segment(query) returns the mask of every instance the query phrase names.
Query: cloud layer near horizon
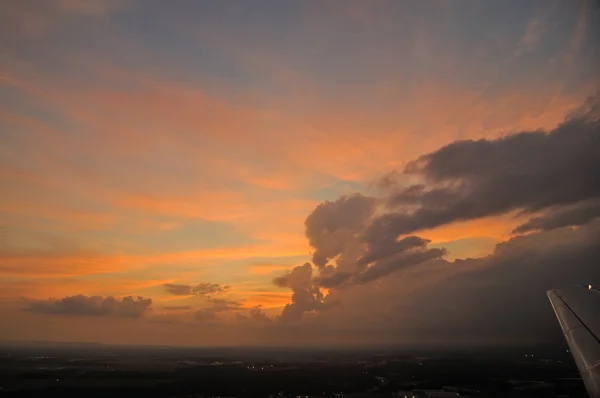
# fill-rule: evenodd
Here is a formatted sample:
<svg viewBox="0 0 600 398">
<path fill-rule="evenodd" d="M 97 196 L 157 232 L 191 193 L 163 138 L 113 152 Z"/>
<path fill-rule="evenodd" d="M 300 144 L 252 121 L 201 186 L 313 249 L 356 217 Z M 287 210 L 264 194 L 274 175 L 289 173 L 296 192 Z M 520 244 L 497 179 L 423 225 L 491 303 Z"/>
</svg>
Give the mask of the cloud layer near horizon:
<svg viewBox="0 0 600 398">
<path fill-rule="evenodd" d="M 46 314 L 78 316 L 113 316 L 135 318 L 142 316 L 149 310 L 153 300 L 148 298 L 127 296 L 119 300 L 113 297 L 108 297 L 76 295 L 77 296 L 69 296 L 61 299 L 33 300 L 29 300 L 26 310 L 32 312 Z"/>
</svg>

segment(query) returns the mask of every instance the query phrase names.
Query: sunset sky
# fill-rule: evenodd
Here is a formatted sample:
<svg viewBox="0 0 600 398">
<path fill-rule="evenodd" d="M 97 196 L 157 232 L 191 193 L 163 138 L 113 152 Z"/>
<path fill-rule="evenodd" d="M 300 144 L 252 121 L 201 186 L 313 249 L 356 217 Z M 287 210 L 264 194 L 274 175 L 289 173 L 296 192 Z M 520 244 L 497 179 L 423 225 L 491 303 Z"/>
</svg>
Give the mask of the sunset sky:
<svg viewBox="0 0 600 398">
<path fill-rule="evenodd" d="M 41 340 L 180 345 L 343 344 L 516 341 L 554 337 L 552 313 L 543 290 L 562 283 L 600 283 L 600 100 L 600 9 L 595 1 L 545 0 L 368 1 L 6 0 L 0 10 L 0 322 L 0 340 Z M 493 313 L 494 321 L 479 327 Z"/>
</svg>

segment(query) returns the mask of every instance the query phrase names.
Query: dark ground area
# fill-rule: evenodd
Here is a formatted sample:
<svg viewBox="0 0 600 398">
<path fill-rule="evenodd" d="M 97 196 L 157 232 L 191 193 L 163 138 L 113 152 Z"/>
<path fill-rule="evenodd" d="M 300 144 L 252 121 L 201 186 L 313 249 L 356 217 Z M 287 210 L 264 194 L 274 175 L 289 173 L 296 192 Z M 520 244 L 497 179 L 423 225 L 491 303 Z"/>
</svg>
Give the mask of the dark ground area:
<svg viewBox="0 0 600 398">
<path fill-rule="evenodd" d="M 473 397 L 583 397 L 587 396 L 572 359 L 564 347 L 541 347 L 477 350 L 392 350 L 388 349 L 370 350 L 255 349 L 243 348 L 215 349 L 160 347 L 123 347 L 83 344 L 1 344 L 0 349 L 0 397 L 253 397 L 303 397 L 370 396 L 391 398 L 394 392 L 419 388 L 452 390 Z"/>
</svg>

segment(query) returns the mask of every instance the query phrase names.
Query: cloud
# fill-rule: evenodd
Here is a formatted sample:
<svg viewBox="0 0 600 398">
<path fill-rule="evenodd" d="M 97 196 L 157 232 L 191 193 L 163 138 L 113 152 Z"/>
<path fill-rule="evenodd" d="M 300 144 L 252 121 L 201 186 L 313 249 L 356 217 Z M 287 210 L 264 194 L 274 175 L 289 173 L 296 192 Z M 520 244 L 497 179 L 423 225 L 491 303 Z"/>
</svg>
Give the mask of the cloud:
<svg viewBox="0 0 600 398">
<path fill-rule="evenodd" d="M 515 237 L 498 245 L 493 254 L 487 257 L 473 260 L 456 260 L 452 266 L 461 270 L 433 288 L 423 290 L 408 300 L 409 306 L 403 308 L 403 322 L 405 326 L 416 325 L 412 332 L 440 340 L 461 340 L 466 342 L 472 339 L 505 341 L 548 340 L 560 339 L 561 334 L 544 291 L 556 285 L 587 284 L 598 285 L 600 281 L 596 259 L 600 256 L 600 246 L 597 241 L 600 234 L 600 221 L 596 220 L 578 229 L 560 228 L 550 231 Z"/>
<path fill-rule="evenodd" d="M 316 207 L 306 220 L 306 235 L 314 249 L 313 262 L 317 267 L 315 276 L 311 264 L 304 264 L 274 279 L 274 285 L 292 290 L 292 302 L 285 307 L 279 319 L 285 321 L 302 319 L 303 315 L 331 308 L 327 303 L 337 302 L 335 290 L 350 289 L 405 271 L 403 276 L 437 262 L 454 265 L 441 259 L 448 252 L 443 248 L 429 248 L 429 239 L 408 234 L 457 222 L 516 212 L 535 215 L 527 222 L 517 227 L 516 232 L 543 230 L 586 224 L 599 215 L 600 182 L 600 121 L 597 97 L 589 100 L 581 109 L 551 131 L 522 132 L 495 140 L 458 141 L 407 163 L 402 175 L 396 176 L 394 185 L 387 182 L 382 187 L 393 190 L 388 197 L 380 199 L 357 194 L 326 202 Z M 513 247 L 515 240 L 498 246 L 494 255 L 504 262 L 503 247 Z M 401 186 L 403 177 L 408 181 L 416 177 L 421 183 Z M 334 289 L 326 297 L 319 288 Z M 494 261 L 484 258 L 477 261 L 487 264 Z"/>
<path fill-rule="evenodd" d="M 241 301 L 230 300 L 224 299 L 218 298 L 220 299 L 210 299 L 206 300 L 212 305 L 210 308 L 213 312 L 219 312 L 237 310 L 242 308 L 243 304 Z"/>
<path fill-rule="evenodd" d="M 215 321 L 217 318 L 217 314 L 219 313 L 242 310 L 243 306 L 243 302 L 239 301 L 223 299 L 215 299 L 209 298 L 207 300 L 211 307 L 204 308 L 199 310 L 195 313 L 195 318 L 199 321 L 204 322 L 211 321 Z"/>
<path fill-rule="evenodd" d="M 343 196 L 334 202 L 328 201 L 321 204 L 306 218 L 305 224 L 306 230 L 305 234 L 309 240 L 309 244 L 315 249 L 313 256 L 313 262 L 318 268 L 324 268 L 328 260 L 344 253 L 347 249 L 352 237 L 363 229 L 366 222 L 375 211 L 375 199 L 358 194 L 348 196 Z"/>
<path fill-rule="evenodd" d="M 357 271 L 353 272 L 343 271 L 339 271 L 337 267 L 331 266 L 321 272 L 319 276 L 315 277 L 313 281 L 316 285 L 326 288 L 340 288 L 355 284 L 363 284 L 371 282 L 386 276 L 394 272 L 433 260 L 439 259 L 448 253 L 444 248 L 433 248 L 429 249 L 425 247 L 429 241 L 415 236 L 411 236 L 400 240 L 394 240 L 387 245 L 378 246 L 381 251 L 368 251 L 364 256 L 359 258 L 357 262 Z"/>
<path fill-rule="evenodd" d="M 413 248 L 425 248 L 430 241 L 416 236 L 409 236 L 399 240 L 397 235 L 391 234 L 383 228 L 378 230 L 375 235 L 371 229 L 370 234 L 364 237 L 364 241 L 368 243 L 368 252 L 358 260 L 359 267 L 362 268 L 373 262 Z"/>
<path fill-rule="evenodd" d="M 229 292 L 231 290 L 231 286 L 227 285 L 219 285 L 221 284 L 203 282 L 198 284 L 193 285 L 179 284 L 164 284 L 163 286 L 167 292 L 176 295 L 183 295 L 187 296 L 191 295 L 198 296 L 209 296 L 215 294 L 221 294 Z"/>
<path fill-rule="evenodd" d="M 294 267 L 291 271 L 281 276 L 274 279 L 273 282 L 276 286 L 288 288 L 292 291 L 292 302 L 286 305 L 278 319 L 282 324 L 299 322 L 307 312 L 312 312 L 330 308 L 335 303 L 325 301 L 324 297 L 319 288 L 313 284 L 313 274 L 311 264 L 306 263 L 301 266 Z"/>
<path fill-rule="evenodd" d="M 445 254 L 445 249 L 427 249 L 428 240 L 415 236 L 398 239 L 398 235 L 386 230 L 385 226 L 376 233 L 369 235 L 365 234 L 376 212 L 377 199 L 358 194 L 340 197 L 337 201 L 327 201 L 316 207 L 305 220 L 306 234 L 314 250 L 313 261 L 317 268 L 318 275 L 313 275 L 313 268 L 309 262 L 273 279 L 275 286 L 292 290 L 292 302 L 285 306 L 278 320 L 284 324 L 299 322 L 306 314 L 327 310 L 338 304 L 336 300 L 322 294 L 320 288 L 337 289 L 371 282 L 399 270 L 438 258 Z"/>
<path fill-rule="evenodd" d="M 164 284 L 163 286 L 167 292 L 176 295 L 192 295 L 193 293 L 193 286 L 191 285 L 175 284 Z"/>
<path fill-rule="evenodd" d="M 439 248 L 427 249 L 429 250 L 405 253 L 401 253 L 376 262 L 364 271 L 359 273 L 355 277 L 356 283 L 367 283 L 376 280 L 389 274 L 397 270 L 439 258 L 446 254 L 446 250 Z"/>
<path fill-rule="evenodd" d="M 592 113 L 569 119 L 551 131 L 522 132 L 495 140 L 470 140 L 458 141 L 408 163 L 404 171 L 405 175 L 415 175 L 423 179 L 425 183 L 412 185 L 393 194 L 387 200 L 387 205 L 391 212 L 377 219 L 369 228 L 368 234 L 377 234 L 380 229 L 387 228 L 391 234 L 402 235 L 455 222 L 518 211 L 525 213 L 533 213 L 554 207 L 571 205 L 575 203 L 600 197 L 600 141 L 600 121 Z M 591 101 L 597 105 L 598 96 Z"/>
<path fill-rule="evenodd" d="M 75 295 L 66 297 L 61 299 L 35 300 L 29 300 L 26 310 L 31 312 L 60 315 L 85 316 L 112 316 L 132 318 L 136 318 L 145 314 L 150 308 L 153 301 L 149 298 L 127 296 L 120 300 L 111 296 L 106 297 L 94 296 Z"/>
<path fill-rule="evenodd" d="M 257 306 L 250 309 L 248 315 L 237 314 L 238 316 L 237 318 L 240 323 L 245 324 L 252 326 L 273 326 L 273 320 L 267 316 L 260 306 Z"/>
<path fill-rule="evenodd" d="M 8 34 L 2 35 L 15 51 L 7 56 L 24 62 L 6 64 L 24 84 L 4 87 L 14 99 L 14 113 L 35 121 L 40 126 L 8 125 L 2 130 L 15 131 L 4 141 L 18 149 L 5 151 L 10 166 L 18 171 L 5 184 L 11 204 L 32 196 L 47 202 L 54 193 L 64 193 L 52 208 L 82 207 L 73 216 L 41 209 L 57 222 L 71 216 L 89 229 L 91 212 L 102 208 L 115 217 L 99 217 L 93 224 L 108 225 L 90 236 L 110 251 L 105 255 L 52 258 L 42 255 L 4 256 L 0 261 L 10 274 L 7 280 L 73 276 L 113 271 L 147 277 L 145 268 L 197 271 L 196 262 L 224 271 L 235 271 L 238 264 L 226 260 L 267 255 L 306 254 L 306 243 L 292 245 L 275 239 L 250 246 L 150 254 L 137 237 L 121 240 L 109 229 L 130 224 L 132 214 L 151 219 L 151 213 L 233 220 L 237 227 L 263 236 L 262 225 L 274 236 L 281 231 L 297 236 L 303 224 L 282 228 L 282 219 L 266 222 L 273 214 L 308 214 L 314 205 L 289 204 L 284 211 L 274 211 L 273 205 L 284 200 L 284 193 L 255 189 L 254 185 L 289 190 L 292 197 L 320 187 L 318 172 L 339 177 L 365 178 L 392 160 L 401 165 L 405 157 L 430 152 L 458 137 L 480 136 L 496 130 L 552 124 L 581 92 L 588 79 L 580 73 L 591 68 L 588 56 L 572 71 L 547 63 L 565 49 L 560 40 L 554 44 L 549 26 L 531 23 L 522 41 L 527 47 L 539 44 L 543 54 L 531 53 L 508 74 L 504 58 L 517 32 L 501 28 L 522 26 L 524 12 L 517 8 L 499 18 L 450 32 L 434 18 L 423 24 L 423 18 L 411 18 L 423 11 L 393 12 L 380 8 L 381 14 L 412 16 L 402 23 L 387 22 L 423 38 L 392 34 L 377 21 L 353 44 L 378 44 L 366 59 L 379 62 L 352 64 L 342 80 L 355 81 L 358 75 L 373 77 L 366 85 L 345 84 L 323 93 L 323 81 L 331 82 L 329 68 L 315 68 L 358 52 L 332 53 L 333 37 L 325 38 L 315 65 L 294 62 L 297 52 L 275 47 L 252 49 L 238 39 L 261 43 L 252 24 L 242 27 L 233 20 L 216 19 L 211 6 L 208 13 L 182 13 L 203 15 L 207 23 L 181 21 L 172 33 L 183 40 L 178 48 L 161 47 L 150 35 L 127 37 L 129 19 L 82 17 L 81 13 L 107 14 L 115 0 L 52 0 L 40 6 L 39 16 L 18 19 L 10 12 L 8 20 L 24 29 L 39 30 L 39 41 L 13 42 Z M 381 228 L 370 238 L 365 232 L 375 216 L 377 199 L 363 197 L 365 216 L 345 204 L 340 223 L 334 213 L 323 227 L 313 222 L 308 229 L 315 256 L 311 282 L 326 295 L 328 289 L 363 289 L 370 293 L 387 280 L 424 269 L 406 261 L 435 258 L 441 251 L 426 252 L 441 241 L 422 231 L 400 235 L 392 227 L 386 239 Z M 197 47 L 199 41 L 186 38 L 222 35 L 232 48 L 211 40 L 195 50 L 217 55 L 207 66 L 203 57 L 195 64 L 177 62 L 179 56 L 187 57 L 186 43 Z M 5 212 L 15 226 L 36 220 L 30 231 L 54 229 L 39 213 L 40 203 L 31 203 L 16 217 L 11 209 Z M 331 18 L 318 18 L 316 31 L 312 20 L 306 27 L 316 37 L 331 36 Z M 275 89 L 257 103 L 255 78 Z M 411 216 L 420 203 L 387 209 L 397 215 Z M 55 35 L 42 27 L 56 18 L 43 12 L 49 8 L 65 16 L 50 24 L 58 28 Z M 161 76 L 147 76 L 149 60 L 160 59 Z M 552 205 L 531 217 L 549 217 L 567 208 Z M 213 63 L 229 69 L 228 78 L 214 79 Z M 61 55 L 50 58 L 37 51 L 25 51 L 32 45 Z M 61 228 L 79 236 L 83 231 L 63 222 Z M 81 40 L 62 40 L 66 33 L 76 30 Z M 458 47 L 436 52 L 444 42 L 456 42 Z M 160 9 L 143 8 L 143 14 L 163 15 Z M 170 281 L 196 282 L 178 275 L 169 275 Z M 92 288 L 85 291 L 112 295 L 119 292 Z M 571 15 L 572 5 L 559 7 L 559 14 Z M 240 74 L 254 80 L 240 88 Z M 478 13 L 489 16 L 496 10 L 485 6 Z M 131 69 L 110 68 L 110 64 L 131 65 Z M 441 187 L 422 180 L 426 190 Z M 85 139 L 70 129 L 87 131 Z M 402 90 L 408 80 L 415 90 Z M 454 73 L 435 67 L 446 64 Z M 328 220 L 326 213 L 311 221 Z M 460 54 L 473 54 L 467 62 Z M 146 178 L 151 164 L 153 179 Z M 567 36 L 561 28 L 555 36 Z M 288 287 L 281 297 L 292 294 Z M 71 12 L 60 12 L 56 4 Z M 290 133 L 281 140 L 280 131 Z M 447 74 L 455 77 L 443 82 Z"/>
<path fill-rule="evenodd" d="M 513 230 L 513 233 L 522 233 L 534 230 L 542 230 L 546 231 L 562 227 L 570 226 L 583 225 L 596 218 L 600 217 L 600 200 L 587 201 L 579 202 L 572 205 L 559 208 L 541 216 L 534 217 L 525 223 L 518 226 Z"/>
<path fill-rule="evenodd" d="M 559 339 L 561 335 L 545 294 L 549 287 L 564 284 L 599 284 L 600 278 L 594 259 L 600 255 L 600 189 L 595 181 L 600 181 L 600 123 L 598 99 L 594 97 L 564 122 L 549 132 L 523 132 L 496 140 L 458 141 L 409 163 L 395 184 L 387 184 L 386 189 L 395 191 L 385 200 L 387 210 L 368 219 L 364 232 L 357 232 L 366 246 L 355 273 L 336 271 L 334 266 L 325 268 L 315 280 L 321 286 L 331 288 L 344 287 L 330 293 L 331 299 L 341 300 L 347 308 L 375 295 L 371 304 L 385 311 L 374 322 L 373 330 L 389 330 L 389 333 L 432 342 L 461 342 L 466 343 L 544 341 Z M 533 216 L 514 229 L 514 233 L 533 232 L 528 235 L 515 236 L 497 245 L 492 254 L 483 258 L 449 261 L 441 260 L 443 249 L 427 249 L 428 239 L 408 234 L 457 222 L 513 213 Z M 403 268 L 403 261 L 421 266 L 406 268 L 407 272 L 391 275 L 394 270 Z M 418 177 L 422 183 L 402 186 L 402 176 L 406 179 Z M 418 286 L 411 292 L 398 292 L 398 288 L 408 284 Z M 353 321 L 364 318 L 367 307 L 360 307 L 362 312 Z M 381 281 L 375 290 L 372 284 L 360 285 L 375 280 Z M 364 269 L 362 262 L 375 261 Z M 326 316 L 334 319 L 339 315 L 331 313 Z"/>
<path fill-rule="evenodd" d="M 333 288 L 340 287 L 350 280 L 353 274 L 349 272 L 339 271 L 340 272 L 335 272 L 327 274 L 320 275 L 314 279 L 317 285 L 328 289 Z"/>
<path fill-rule="evenodd" d="M 498 244 L 492 254 L 482 258 L 447 261 L 439 259 L 379 278 L 377 283 L 353 284 L 329 292 L 327 299 L 337 301 L 340 305 L 330 308 L 328 312 L 318 312 L 303 320 L 303 333 L 318 333 L 320 341 L 337 338 L 366 343 L 391 344 L 416 344 L 467 345 L 518 344 L 536 342 L 565 343 L 545 293 L 549 287 L 566 284 L 600 284 L 600 274 L 595 260 L 600 254 L 600 220 L 596 220 L 576 228 L 563 228 L 517 236 Z"/>
<path fill-rule="evenodd" d="M 305 223 L 307 236 L 311 245 L 315 249 L 313 260 L 320 273 L 311 280 L 317 286 L 327 288 L 340 288 L 347 285 L 368 283 L 395 271 L 441 257 L 447 253 L 442 249 L 427 249 L 428 240 L 417 236 L 400 237 L 394 230 L 392 225 L 381 221 L 386 219 L 376 215 L 378 199 L 356 194 L 349 196 L 343 196 L 335 201 L 328 201 L 318 206 L 307 218 Z M 300 287 L 291 285 L 292 273 L 288 273 L 273 280 L 274 284 L 280 287 L 287 287 L 293 290 Z M 301 268 L 296 269 L 296 275 L 307 275 L 311 264 L 306 264 Z M 303 274 L 299 270 L 304 270 Z"/>
</svg>

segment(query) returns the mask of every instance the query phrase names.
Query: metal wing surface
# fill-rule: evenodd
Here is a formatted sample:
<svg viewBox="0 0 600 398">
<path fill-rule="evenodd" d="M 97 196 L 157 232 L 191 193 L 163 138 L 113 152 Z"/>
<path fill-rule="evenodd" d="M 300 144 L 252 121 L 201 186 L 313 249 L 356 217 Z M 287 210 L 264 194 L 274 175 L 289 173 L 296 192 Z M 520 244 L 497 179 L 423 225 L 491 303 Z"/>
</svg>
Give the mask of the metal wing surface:
<svg viewBox="0 0 600 398">
<path fill-rule="evenodd" d="M 567 286 L 550 289 L 546 291 L 580 373 L 590 397 L 595 398 L 600 398 L 600 290 L 587 286 Z"/>
</svg>

